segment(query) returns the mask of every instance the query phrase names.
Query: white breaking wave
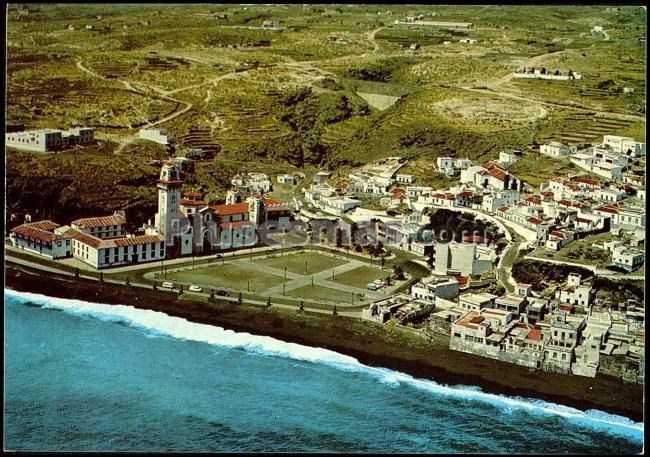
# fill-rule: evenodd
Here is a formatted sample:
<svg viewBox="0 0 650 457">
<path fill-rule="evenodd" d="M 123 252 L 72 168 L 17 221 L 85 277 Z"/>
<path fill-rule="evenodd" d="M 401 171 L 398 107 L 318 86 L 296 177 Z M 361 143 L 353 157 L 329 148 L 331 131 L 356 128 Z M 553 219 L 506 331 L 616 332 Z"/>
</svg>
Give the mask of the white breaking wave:
<svg viewBox="0 0 650 457">
<path fill-rule="evenodd" d="M 485 393 L 475 386 L 452 386 L 442 385 L 430 380 L 418 379 L 407 374 L 384 368 L 371 367 L 362 364 L 355 358 L 322 348 L 309 347 L 293 343 L 285 342 L 274 338 L 229 330 L 214 326 L 192 322 L 157 311 L 139 309 L 131 306 L 102 304 L 70 299 L 53 298 L 44 295 L 5 289 L 5 296 L 13 297 L 27 303 L 37 304 L 44 308 L 61 310 L 75 315 L 88 316 L 110 322 L 120 322 L 159 335 L 165 335 L 178 339 L 205 343 L 230 348 L 240 348 L 256 353 L 328 365 L 346 371 L 364 372 L 391 386 L 406 385 L 438 395 L 483 402 L 500 407 L 507 411 L 521 410 L 534 414 L 543 414 L 559 416 L 583 425 L 636 439 L 643 440 L 644 424 L 635 422 L 625 417 L 610 414 L 597 410 L 581 411 L 577 409 L 540 400 Z"/>
</svg>

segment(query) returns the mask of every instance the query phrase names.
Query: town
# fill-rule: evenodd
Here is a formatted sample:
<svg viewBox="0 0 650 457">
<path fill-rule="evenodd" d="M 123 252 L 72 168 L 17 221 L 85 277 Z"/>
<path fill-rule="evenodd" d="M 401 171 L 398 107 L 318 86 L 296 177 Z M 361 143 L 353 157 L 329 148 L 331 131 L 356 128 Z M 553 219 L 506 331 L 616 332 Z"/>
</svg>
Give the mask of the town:
<svg viewBox="0 0 650 457">
<path fill-rule="evenodd" d="M 158 184 L 158 213 L 134 233 L 126 233 L 124 212 L 70 221 L 30 221 L 12 228 L 10 238 L 13 248 L 73 265 L 78 269 L 81 262 L 95 270 L 192 257 L 228 253 L 281 244 L 282 248 L 324 243 L 357 252 L 374 243 L 378 256 L 388 256 L 387 247 L 414 254 L 431 274 L 405 282 L 407 274 L 392 275 L 371 270 L 370 282 L 349 284 L 353 303 L 364 304 L 360 317 L 383 325 L 392 320 L 421 330 L 449 335 L 451 349 L 543 370 L 592 377 L 600 371 L 634 383 L 644 383 L 644 308 L 641 300 L 630 298 L 618 304 L 599 297 L 595 278 L 643 278 L 645 231 L 645 188 L 643 178 L 629 171 L 631 162 L 645 162 L 645 144 L 631 138 L 605 135 L 599 144 L 566 145 L 555 141 L 538 146 L 539 154 L 556 158 L 565 156 L 589 173 L 554 178 L 535 188 L 507 171 L 520 158 L 521 150 L 503 150 L 495 160 L 477 164 L 466 158 L 437 157 L 434 172 L 459 180 L 457 185 L 442 189 L 418 186 L 414 175 L 400 172 L 409 161 L 394 156 L 366 165 L 333 182 L 331 170 L 314 173 L 311 183 L 301 186 L 302 197 L 283 202 L 272 197 L 274 180 L 263 172 L 234 175 L 224 201 L 207 203 L 200 192 L 183 189 L 183 157 L 162 163 Z M 588 271 L 586 276 L 570 271 L 565 283 L 542 290 L 514 279 L 507 259 L 525 252 L 531 258 Z M 7 144 L 17 148 L 36 148 L 45 153 L 67 146 L 92 143 L 92 129 L 77 129 L 70 135 L 52 129 L 6 134 Z M 431 219 L 439 211 L 463 213 L 483 222 L 477 230 L 445 237 Z M 586 244 L 592 256 L 576 262 L 557 256 L 572 245 Z M 275 183 L 295 187 L 304 182 L 304 174 L 279 174 Z M 378 199 L 385 210 L 365 208 L 368 196 Z M 150 141 L 167 140 L 163 131 L 145 134 Z M 196 280 L 188 290 L 201 291 L 211 285 Z M 349 231 L 353 225 L 364 234 L 363 238 Z M 278 288 L 268 287 L 269 302 Z"/>
</svg>

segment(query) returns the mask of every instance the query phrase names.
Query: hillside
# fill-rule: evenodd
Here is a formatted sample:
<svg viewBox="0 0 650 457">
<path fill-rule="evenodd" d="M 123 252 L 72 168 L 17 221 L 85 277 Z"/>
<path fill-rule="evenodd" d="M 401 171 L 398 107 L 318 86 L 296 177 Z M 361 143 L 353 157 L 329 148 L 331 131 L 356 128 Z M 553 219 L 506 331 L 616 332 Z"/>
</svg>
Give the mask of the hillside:
<svg viewBox="0 0 650 457">
<path fill-rule="evenodd" d="M 128 209 L 138 220 L 153 214 L 155 169 L 148 160 L 164 158 L 166 152 L 136 140 L 140 127 L 162 127 L 177 138 L 179 150 L 206 144 L 219 151 L 213 161 L 197 163 L 187 174 L 189 186 L 203 185 L 214 199 L 222 198 L 232 171 L 262 169 L 272 173 L 298 168 L 333 168 L 356 166 L 381 157 L 400 155 L 427 167 L 441 154 L 481 161 L 493 158 L 504 148 L 523 148 L 526 152 L 514 171 L 534 185 L 572 166 L 562 162 L 539 164 L 539 156 L 526 147 L 546 140 L 591 141 L 605 133 L 632 135 L 645 141 L 645 46 L 636 39 L 645 34 L 645 11 L 636 7 L 531 7 L 363 5 L 61 5 L 33 5 L 28 15 L 9 13 L 7 37 L 7 123 L 36 127 L 65 128 L 75 125 L 93 126 L 102 146 L 49 157 L 9 151 L 7 157 L 7 201 L 11 212 L 56 217 Z M 526 65 L 581 71 L 583 81 L 514 80 L 511 72 Z M 451 30 L 393 24 L 415 10 L 438 20 L 473 22 L 469 30 Z M 416 172 L 435 186 L 447 183 L 424 168 Z M 262 29 L 262 22 L 270 19 L 281 21 L 282 31 Z M 603 25 L 607 36 L 591 33 L 594 25 Z M 477 39 L 476 45 L 459 43 L 462 38 Z M 415 53 L 408 48 L 415 41 L 421 46 Z M 35 195 L 46 185 L 46 198 Z"/>
</svg>

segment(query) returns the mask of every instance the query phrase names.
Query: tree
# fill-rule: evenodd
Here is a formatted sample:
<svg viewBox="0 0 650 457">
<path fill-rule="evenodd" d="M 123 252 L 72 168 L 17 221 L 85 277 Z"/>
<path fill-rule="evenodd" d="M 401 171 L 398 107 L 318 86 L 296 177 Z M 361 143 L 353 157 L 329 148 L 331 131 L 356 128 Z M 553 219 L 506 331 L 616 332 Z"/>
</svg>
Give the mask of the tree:
<svg viewBox="0 0 650 457">
<path fill-rule="evenodd" d="M 271 305 L 271 300 L 270 295 L 267 300 L 267 305 L 265 306 L 270 307 Z"/>
<path fill-rule="evenodd" d="M 300 312 L 304 311 L 304 302 L 302 299 L 300 302 L 299 311 L 302 311 Z"/>
<path fill-rule="evenodd" d="M 401 280 L 405 279 L 403 266 L 399 264 L 398 264 L 394 266 L 394 273 L 397 280 Z"/>
<path fill-rule="evenodd" d="M 243 293 L 239 292 L 237 302 L 238 305 L 241 305 L 242 303 L 242 294 Z"/>
<path fill-rule="evenodd" d="M 335 239 L 336 247 L 338 248 L 342 247 L 342 243 L 343 233 L 341 228 L 339 227 L 337 227 L 335 233 Z"/>
<path fill-rule="evenodd" d="M 391 286 L 391 277 L 389 274 L 386 278 L 386 284 L 387 286 Z"/>
</svg>

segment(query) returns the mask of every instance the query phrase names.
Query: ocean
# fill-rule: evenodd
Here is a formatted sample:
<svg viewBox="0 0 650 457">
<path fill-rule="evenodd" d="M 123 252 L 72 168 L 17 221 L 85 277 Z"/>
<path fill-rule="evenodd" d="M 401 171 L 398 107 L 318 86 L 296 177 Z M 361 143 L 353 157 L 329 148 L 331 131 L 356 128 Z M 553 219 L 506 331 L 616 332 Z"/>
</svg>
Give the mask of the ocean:
<svg viewBox="0 0 650 457">
<path fill-rule="evenodd" d="M 473 386 L 446 386 L 387 369 L 366 366 L 351 357 L 325 350 L 190 322 L 158 312 L 49 297 L 5 290 L 5 360 L 4 449 L 34 451 L 167 451 L 276 452 L 577 453 L 637 453 L 642 451 L 644 426 L 629 419 L 594 410 L 583 411 L 538 400 L 488 394 Z"/>
</svg>

